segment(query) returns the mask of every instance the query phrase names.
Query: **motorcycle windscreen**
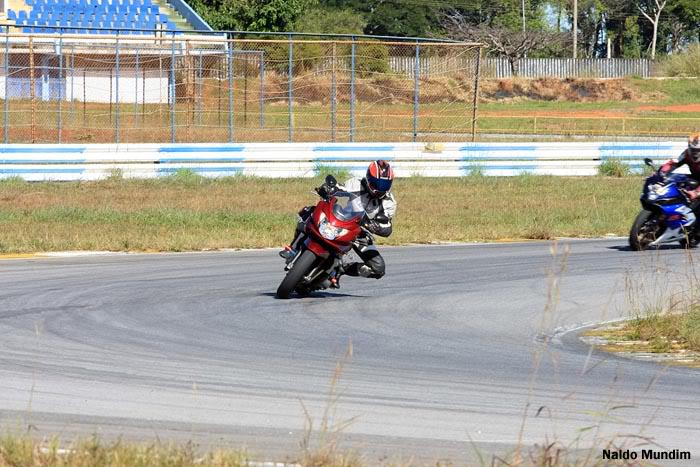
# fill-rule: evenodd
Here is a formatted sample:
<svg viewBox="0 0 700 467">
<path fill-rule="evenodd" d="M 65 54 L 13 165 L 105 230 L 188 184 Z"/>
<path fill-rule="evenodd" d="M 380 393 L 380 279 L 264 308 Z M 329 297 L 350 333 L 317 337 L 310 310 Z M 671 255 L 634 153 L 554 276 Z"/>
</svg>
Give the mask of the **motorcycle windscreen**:
<svg viewBox="0 0 700 467">
<path fill-rule="evenodd" d="M 334 195 L 336 197 L 336 201 L 333 206 L 333 213 L 336 218 L 342 221 L 347 222 L 360 218 L 364 215 L 365 211 L 360 197 L 351 193 L 343 192 L 339 192 Z"/>
</svg>

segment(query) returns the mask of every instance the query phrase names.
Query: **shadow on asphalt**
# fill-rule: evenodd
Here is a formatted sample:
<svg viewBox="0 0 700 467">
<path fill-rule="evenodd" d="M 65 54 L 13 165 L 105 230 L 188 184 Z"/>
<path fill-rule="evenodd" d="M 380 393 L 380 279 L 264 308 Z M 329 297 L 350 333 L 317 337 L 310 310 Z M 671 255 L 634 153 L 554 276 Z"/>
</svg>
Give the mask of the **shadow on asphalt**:
<svg viewBox="0 0 700 467">
<path fill-rule="evenodd" d="M 651 248 L 647 251 L 670 250 L 677 250 L 684 249 L 684 247 L 678 244 L 676 245 L 663 245 L 654 249 Z M 608 249 L 627 252 L 631 252 L 638 253 L 631 249 L 630 245 L 619 245 L 617 246 L 613 246 L 605 247 Z"/>
<path fill-rule="evenodd" d="M 287 300 L 309 300 L 317 298 L 336 298 L 345 297 L 362 298 L 367 296 L 365 295 L 352 294 L 337 292 L 328 292 L 318 291 L 302 297 L 294 294 Z M 279 300 L 274 292 L 266 292 L 258 294 L 258 296 L 265 296 L 273 298 Z"/>
</svg>

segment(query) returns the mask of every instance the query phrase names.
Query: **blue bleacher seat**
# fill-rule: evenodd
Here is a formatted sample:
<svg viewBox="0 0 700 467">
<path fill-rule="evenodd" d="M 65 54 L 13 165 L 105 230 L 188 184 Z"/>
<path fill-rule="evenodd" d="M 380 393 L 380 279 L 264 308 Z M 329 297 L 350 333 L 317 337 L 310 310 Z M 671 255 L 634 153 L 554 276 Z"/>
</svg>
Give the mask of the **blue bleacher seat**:
<svg viewBox="0 0 700 467">
<path fill-rule="evenodd" d="M 176 26 L 159 8 L 152 0 L 25 0 L 26 4 L 31 7 L 31 11 L 7 9 L 7 18 L 19 26 L 25 26 L 37 32 L 49 33 L 106 34 L 115 34 L 117 29 L 122 29 L 121 34 L 153 34 L 155 29 L 165 30 L 170 34 L 177 30 Z"/>
<path fill-rule="evenodd" d="M 7 16 L 8 20 L 10 20 L 14 21 L 17 19 L 17 15 L 15 11 L 12 9 L 8 9 Z"/>
</svg>

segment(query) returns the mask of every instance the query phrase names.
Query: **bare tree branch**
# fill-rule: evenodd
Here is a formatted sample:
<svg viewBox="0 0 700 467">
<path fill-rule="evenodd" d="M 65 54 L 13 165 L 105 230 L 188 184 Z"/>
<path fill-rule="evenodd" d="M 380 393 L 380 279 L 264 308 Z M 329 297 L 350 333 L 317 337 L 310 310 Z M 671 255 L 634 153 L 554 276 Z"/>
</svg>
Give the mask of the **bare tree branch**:
<svg viewBox="0 0 700 467">
<path fill-rule="evenodd" d="M 449 37 L 459 40 L 482 42 L 488 44 L 490 49 L 506 57 L 509 62 L 514 76 L 519 75 L 519 61 L 532 51 L 549 46 L 563 44 L 569 35 L 562 33 L 557 33 L 538 31 L 518 31 L 491 27 L 483 24 L 477 25 L 469 23 L 462 13 L 454 9 L 444 12 L 442 23 L 446 30 Z"/>
<path fill-rule="evenodd" d="M 659 1 L 661 0 L 655 0 L 655 8 L 653 7 L 650 8 L 651 11 L 648 14 L 642 6 L 649 8 L 648 3 L 643 1 L 642 3 L 637 5 L 638 10 L 652 23 L 653 27 L 652 48 L 652 52 L 651 56 L 652 60 L 655 59 L 656 47 L 658 31 L 658 27 L 661 14 L 667 3 L 667 0 Z M 654 16 L 652 19 L 652 13 Z"/>
</svg>

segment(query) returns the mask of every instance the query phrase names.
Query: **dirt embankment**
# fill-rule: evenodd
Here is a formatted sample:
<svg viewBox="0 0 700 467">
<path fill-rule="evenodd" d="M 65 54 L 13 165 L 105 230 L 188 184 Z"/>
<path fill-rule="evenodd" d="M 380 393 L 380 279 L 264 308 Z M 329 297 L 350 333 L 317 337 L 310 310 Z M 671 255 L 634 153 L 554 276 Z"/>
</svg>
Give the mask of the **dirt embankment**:
<svg viewBox="0 0 700 467">
<path fill-rule="evenodd" d="M 627 79 L 586 79 L 570 78 L 566 79 L 550 78 L 539 78 L 537 79 L 516 79 L 484 80 L 481 85 L 480 96 L 485 102 L 502 102 L 506 100 L 524 100 L 522 99 L 549 101 L 582 102 L 646 101 L 657 99 L 661 96 L 641 94 Z"/>
<path fill-rule="evenodd" d="M 521 79 L 492 79 L 482 80 L 480 84 L 480 98 L 482 102 L 502 102 L 528 100 L 578 102 L 593 102 L 654 101 L 664 96 L 643 94 L 631 83 L 625 79 L 561 79 L 555 78 Z M 361 102 L 382 102 L 391 104 L 412 103 L 414 98 L 414 83 L 412 79 L 391 75 L 378 75 L 380 76 L 358 78 L 355 85 L 355 99 Z M 422 103 L 438 103 L 469 102 L 473 100 L 474 82 L 463 77 L 427 77 L 420 80 L 420 98 Z M 331 98 L 332 81 L 329 76 L 307 74 L 294 79 L 295 99 L 309 103 L 327 104 Z M 286 77 L 272 73 L 266 78 L 265 89 L 266 97 L 270 100 L 286 100 L 288 93 L 288 82 Z M 351 96 L 350 81 L 344 77 L 339 77 L 336 81 L 336 99 L 340 102 L 349 102 Z"/>
</svg>

